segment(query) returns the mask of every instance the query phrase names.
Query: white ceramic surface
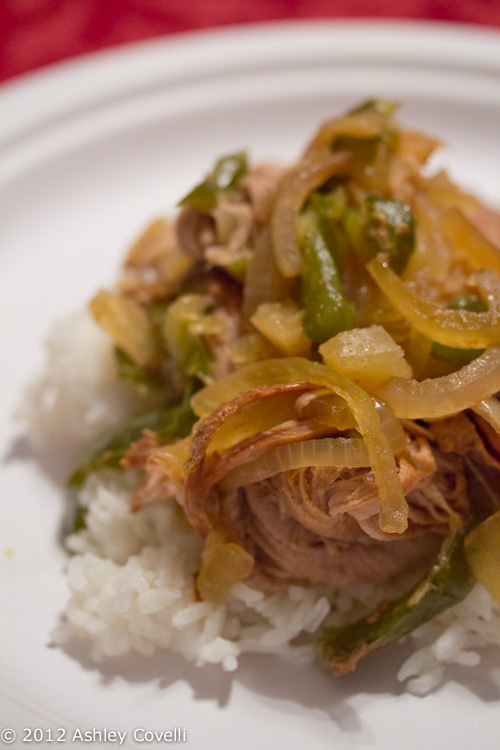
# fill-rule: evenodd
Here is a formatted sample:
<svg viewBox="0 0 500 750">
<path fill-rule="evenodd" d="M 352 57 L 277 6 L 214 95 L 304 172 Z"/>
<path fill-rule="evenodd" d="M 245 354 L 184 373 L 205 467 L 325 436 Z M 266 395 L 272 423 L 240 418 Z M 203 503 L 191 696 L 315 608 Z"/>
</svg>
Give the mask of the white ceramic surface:
<svg viewBox="0 0 500 750">
<path fill-rule="evenodd" d="M 318 667 L 293 666 L 266 657 L 244 658 L 237 673 L 227 675 L 213 667 L 198 669 L 167 653 L 150 659 L 132 657 L 94 666 L 80 647 L 63 651 L 49 646 L 49 633 L 65 603 L 64 554 L 57 540 L 63 505 L 60 480 L 67 468 L 61 461 L 41 468 L 34 462 L 22 428 L 11 416 L 22 397 L 22 388 L 40 365 L 43 340 L 55 320 L 85 303 L 96 288 L 111 281 L 124 248 L 149 219 L 172 210 L 176 201 L 209 167 L 217 155 L 248 147 L 252 159 L 293 160 L 321 120 L 373 95 L 399 99 L 403 103 L 400 116 L 405 123 L 434 133 L 450 144 L 440 158 L 455 178 L 491 203 L 500 205 L 500 36 L 497 32 L 447 25 L 364 23 L 299 23 L 230 29 L 139 44 L 60 65 L 5 85 L 0 95 L 2 160 L 0 165 L 1 271 L 0 275 L 1 373 L 0 575 L 2 610 L 0 618 L 0 729 L 11 726 L 19 735 L 14 747 L 22 747 L 23 727 L 49 729 L 64 728 L 69 745 L 75 729 L 127 731 L 124 747 L 140 747 L 167 744 L 134 740 L 133 729 L 162 730 L 184 727 L 192 750 L 220 748 L 381 748 L 385 750 L 497 748 L 500 701 L 500 658 L 492 653 L 475 672 L 457 668 L 448 683 L 424 700 L 405 694 L 395 676 L 406 652 L 400 645 L 374 655 L 354 674 L 337 680 Z"/>
</svg>

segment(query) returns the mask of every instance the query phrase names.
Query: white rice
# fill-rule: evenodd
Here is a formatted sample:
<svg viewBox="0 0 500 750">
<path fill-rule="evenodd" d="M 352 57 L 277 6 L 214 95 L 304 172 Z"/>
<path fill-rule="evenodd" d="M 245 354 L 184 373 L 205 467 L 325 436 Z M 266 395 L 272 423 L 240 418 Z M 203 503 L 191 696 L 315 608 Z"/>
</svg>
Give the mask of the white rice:
<svg viewBox="0 0 500 750">
<path fill-rule="evenodd" d="M 68 461 L 72 460 L 93 440 L 108 430 L 155 405 L 159 397 L 141 396 L 133 385 L 117 377 L 116 362 L 110 340 L 98 326 L 87 311 L 79 311 L 57 323 L 46 342 L 47 361 L 44 372 L 27 390 L 24 396 L 21 416 L 29 422 L 31 440 L 42 454 L 47 450 L 63 452 Z"/>
<path fill-rule="evenodd" d="M 291 586 L 276 593 L 265 593 L 245 583 L 236 585 L 225 605 L 217 606 L 194 599 L 193 574 L 198 567 L 202 544 L 188 526 L 176 501 L 152 504 L 133 514 L 128 505 L 137 477 L 113 470 L 106 470 L 89 477 L 79 493 L 78 502 L 87 508 L 86 529 L 69 537 L 66 544 L 73 555 L 68 566 L 69 601 L 60 623 L 53 632 L 54 643 L 61 645 L 76 637 L 88 642 L 94 660 L 136 651 L 148 656 L 158 649 L 167 649 L 180 654 L 197 665 L 220 664 L 225 671 L 235 670 L 241 654 L 254 652 L 275 654 L 299 660 L 313 660 L 316 634 L 323 622 L 338 624 L 357 617 L 370 610 L 382 595 L 395 598 L 406 583 L 382 588 L 362 586 L 332 590 L 325 587 Z M 46 372 L 31 392 L 27 412 L 35 439 L 55 448 L 69 442 L 76 448 L 112 425 L 127 419 L 142 407 L 139 399 L 126 384 L 116 382 L 111 346 L 83 313 L 59 325 L 49 342 Z M 416 650 L 399 671 L 398 677 L 414 695 L 425 695 L 444 679 L 446 665 L 477 666 L 480 661 L 480 650 L 489 645 L 500 646 L 500 608 L 478 583 L 465 601 L 441 614 L 409 637 Z"/>
<path fill-rule="evenodd" d="M 223 607 L 195 600 L 193 582 L 203 544 L 187 526 L 175 501 L 153 504 L 134 514 L 128 509 L 133 483 L 130 478 L 115 470 L 107 470 L 88 478 L 79 495 L 80 502 L 88 508 L 86 529 L 68 537 L 68 548 L 75 553 L 68 566 L 68 580 L 71 596 L 62 624 L 53 633 L 54 641 L 60 644 L 75 636 L 86 638 L 92 643 L 92 657 L 97 660 L 105 656 L 117 656 L 133 650 L 149 655 L 156 648 L 169 648 L 197 664 L 220 663 L 225 670 L 235 670 L 238 656 L 245 652 L 271 652 L 311 659 L 313 655 L 311 644 L 291 645 L 301 633 L 309 634 L 309 640 L 331 608 L 322 588 L 306 589 L 294 586 L 280 592 L 267 595 L 245 584 L 236 585 L 228 602 Z"/>
</svg>

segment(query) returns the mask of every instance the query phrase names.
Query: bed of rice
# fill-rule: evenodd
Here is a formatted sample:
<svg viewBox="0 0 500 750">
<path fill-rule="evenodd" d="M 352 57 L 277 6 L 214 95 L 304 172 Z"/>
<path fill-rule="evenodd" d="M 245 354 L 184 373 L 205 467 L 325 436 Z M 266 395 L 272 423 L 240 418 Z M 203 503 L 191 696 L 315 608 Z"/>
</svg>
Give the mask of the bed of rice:
<svg viewBox="0 0 500 750">
<path fill-rule="evenodd" d="M 137 477 L 110 469 L 89 477 L 79 493 L 78 502 L 87 508 L 86 529 L 67 538 L 67 547 L 73 554 L 68 565 L 69 603 L 51 637 L 59 646 L 76 637 L 87 640 L 94 660 L 136 651 L 150 656 L 156 648 L 174 651 L 200 666 L 210 663 L 229 671 L 236 669 L 240 654 L 251 652 L 271 653 L 299 660 L 313 660 L 315 635 L 323 622 L 339 624 L 365 613 L 383 596 L 394 597 L 399 593 L 397 585 L 383 587 L 358 586 L 334 591 L 325 587 L 291 586 L 279 592 L 265 593 L 244 583 L 235 586 L 225 606 L 195 601 L 193 581 L 201 550 L 201 541 L 192 533 L 175 502 L 153 504 L 132 515 L 128 504 Z M 35 444 L 53 449 L 64 446 L 69 459 L 94 436 L 145 408 L 144 401 L 125 383 L 117 382 L 110 345 L 85 312 L 77 314 L 57 326 L 48 342 L 46 370 L 29 392 L 24 410 Z M 500 646 L 500 608 L 478 583 L 465 600 L 415 632 L 411 637 L 416 650 L 400 669 L 398 677 L 413 694 L 424 695 L 441 682 L 447 665 L 477 666 L 480 662 L 480 649 L 490 645 Z"/>
</svg>

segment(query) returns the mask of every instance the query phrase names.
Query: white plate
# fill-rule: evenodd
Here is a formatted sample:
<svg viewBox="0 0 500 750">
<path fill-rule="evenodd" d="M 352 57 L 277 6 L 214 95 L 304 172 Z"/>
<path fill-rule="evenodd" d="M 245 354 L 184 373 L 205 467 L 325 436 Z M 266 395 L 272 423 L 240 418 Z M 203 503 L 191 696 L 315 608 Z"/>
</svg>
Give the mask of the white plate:
<svg viewBox="0 0 500 750">
<path fill-rule="evenodd" d="M 498 33 L 445 25 L 358 23 L 305 23 L 231 29 L 147 43 L 61 65 L 5 86 L 2 95 L 2 263 L 0 302 L 2 368 L 1 415 L 2 446 L 0 568 L 2 582 L 0 724 L 14 728 L 22 738 L 22 728 L 65 728 L 68 742 L 75 728 L 128 731 L 126 746 L 144 747 L 130 734 L 135 727 L 157 730 L 185 727 L 190 748 L 240 747 L 335 748 L 379 747 L 388 750 L 434 747 L 447 748 L 498 748 L 499 658 L 475 671 L 455 670 L 452 680 L 424 701 L 404 693 L 394 677 L 403 655 L 398 647 L 376 655 L 351 676 L 336 680 L 318 667 L 293 667 L 269 658 L 245 658 L 238 672 L 230 676 L 214 668 L 197 669 L 168 654 L 152 659 L 129 658 L 94 666 L 83 656 L 49 647 L 49 634 L 65 602 L 64 555 L 56 539 L 62 510 L 61 489 L 34 465 L 21 430 L 10 417 L 41 358 L 41 343 L 56 318 L 84 303 L 97 287 L 111 280 L 123 249 L 148 219 L 167 211 L 221 153 L 248 147 L 252 158 L 294 159 L 321 119 L 374 95 L 402 100 L 401 120 L 439 135 L 450 144 L 442 157 L 455 177 L 493 203 L 500 204 L 500 38 Z"/>
</svg>

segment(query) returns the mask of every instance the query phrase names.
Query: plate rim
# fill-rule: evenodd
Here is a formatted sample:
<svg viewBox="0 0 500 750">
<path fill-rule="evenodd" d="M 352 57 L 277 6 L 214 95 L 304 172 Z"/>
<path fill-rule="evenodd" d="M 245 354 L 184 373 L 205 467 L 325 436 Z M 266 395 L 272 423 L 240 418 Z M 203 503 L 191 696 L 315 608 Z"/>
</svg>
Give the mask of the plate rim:
<svg viewBox="0 0 500 750">
<path fill-rule="evenodd" d="M 88 70 L 87 66 L 90 58 L 100 65 L 103 59 L 112 60 L 114 65 L 119 63 L 124 57 L 128 57 L 132 51 L 135 55 L 141 55 L 144 48 L 154 47 L 158 54 L 164 54 L 162 50 L 168 46 L 168 56 L 174 39 L 169 37 L 158 40 L 151 40 L 125 45 L 121 48 L 103 51 L 83 56 L 78 59 L 55 64 L 48 69 L 29 74 L 20 81 L 15 82 L 16 91 L 19 87 L 24 86 L 21 92 L 25 102 L 27 97 L 31 98 L 34 86 L 38 87 L 40 83 L 46 80 L 53 82 L 59 92 L 61 88 L 60 73 L 66 71 L 71 78 L 75 69 L 81 69 L 85 77 L 95 75 L 95 67 L 92 68 L 92 75 Z M 236 29 L 237 37 L 231 37 L 233 44 L 244 35 L 250 37 L 256 31 L 260 33 L 264 25 L 271 32 L 277 27 L 289 26 L 289 22 L 285 24 L 280 23 L 276 24 L 251 25 L 252 34 L 248 33 L 250 29 L 243 30 L 239 27 L 224 29 L 222 33 L 207 32 L 190 32 L 175 40 L 179 47 L 184 46 L 187 37 L 190 44 L 194 45 L 198 44 L 199 35 L 205 38 L 209 37 L 210 45 L 219 43 L 222 36 L 229 37 Z M 367 33 L 373 29 L 373 23 L 355 22 L 334 22 L 330 25 L 335 28 L 335 36 L 341 25 L 344 29 L 347 25 L 352 29 L 353 33 L 363 27 Z M 456 29 L 452 24 L 419 23 L 421 33 L 432 28 L 432 36 L 437 36 L 443 27 L 451 28 L 455 33 Z M 415 25 L 407 23 L 387 23 L 383 21 L 377 22 L 377 26 L 383 27 L 393 33 L 395 28 L 411 29 L 411 36 L 414 36 Z M 317 22 L 298 23 L 292 22 L 293 27 L 300 26 L 303 34 L 303 27 L 318 26 Z M 473 34 L 475 40 L 473 46 L 478 44 L 484 37 L 483 29 L 477 34 Z M 500 49 L 496 47 L 498 62 L 495 69 L 498 74 L 500 71 Z M 469 30 L 464 34 L 460 34 L 458 38 L 453 34 L 454 38 L 461 39 L 469 38 Z M 499 32 L 495 32 L 495 45 L 497 45 L 500 40 Z M 291 39 L 298 29 L 294 28 L 287 39 Z M 0 94 L 0 103 L 4 100 Z M 489 32 L 486 36 L 490 37 Z"/>
<path fill-rule="evenodd" d="M 113 99 L 127 97 L 147 86 L 183 84 L 187 73 L 197 76 L 208 61 L 208 74 L 212 76 L 237 61 L 251 71 L 266 65 L 300 64 L 309 61 L 339 63 L 347 59 L 363 62 L 374 58 L 379 62 L 418 63 L 427 67 L 445 67 L 499 77 L 500 95 L 500 29 L 458 22 L 366 18 L 362 19 L 298 19 L 249 23 L 193 30 L 136 41 L 94 51 L 56 62 L 5 81 L 0 88 L 0 106 L 10 115 L 4 118 L 0 139 L 0 144 L 5 149 L 22 141 L 40 129 L 45 129 L 85 108 L 99 106 Z M 179 72 L 172 69 L 183 62 L 185 68 Z M 352 45 L 353 37 L 366 46 Z M 336 43 L 332 50 L 328 44 L 333 37 Z M 278 58 L 281 53 L 286 55 L 285 63 Z M 248 59 L 249 50 L 255 59 Z"/>
</svg>

